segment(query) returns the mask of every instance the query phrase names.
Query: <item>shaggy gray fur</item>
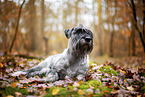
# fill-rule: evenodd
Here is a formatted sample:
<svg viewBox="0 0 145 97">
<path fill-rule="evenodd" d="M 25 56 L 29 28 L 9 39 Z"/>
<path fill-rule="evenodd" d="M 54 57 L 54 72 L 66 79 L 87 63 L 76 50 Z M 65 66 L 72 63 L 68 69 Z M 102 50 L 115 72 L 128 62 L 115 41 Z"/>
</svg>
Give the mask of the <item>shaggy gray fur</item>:
<svg viewBox="0 0 145 97">
<path fill-rule="evenodd" d="M 82 80 L 85 76 L 88 71 L 89 65 L 89 58 L 88 54 L 92 51 L 93 47 L 93 33 L 88 29 L 82 26 L 78 26 L 76 27 L 72 27 L 74 28 L 64 30 L 66 36 L 69 40 L 68 42 L 68 46 L 64 51 L 63 53 L 55 55 L 50 56 L 43 61 L 41 62 L 36 66 L 24 71 L 18 71 L 12 74 L 12 76 L 16 76 L 22 74 L 27 75 L 25 76 L 29 77 L 37 75 L 41 77 L 45 81 L 55 81 L 60 79 L 64 79 L 65 76 L 74 77 L 75 77 L 79 80 Z"/>
</svg>

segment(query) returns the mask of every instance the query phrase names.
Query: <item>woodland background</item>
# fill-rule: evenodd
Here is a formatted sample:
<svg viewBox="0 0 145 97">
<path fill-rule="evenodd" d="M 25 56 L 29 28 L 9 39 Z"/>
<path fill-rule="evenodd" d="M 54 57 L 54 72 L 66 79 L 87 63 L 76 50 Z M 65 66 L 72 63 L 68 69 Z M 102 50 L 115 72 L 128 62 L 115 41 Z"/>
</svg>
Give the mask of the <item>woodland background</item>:
<svg viewBox="0 0 145 97">
<path fill-rule="evenodd" d="M 86 27 L 90 29 L 94 34 L 94 49 L 91 54 L 91 58 L 94 58 L 98 56 L 122 57 L 133 56 L 143 56 L 145 49 L 145 0 L 0 0 L 0 50 L 1 54 L 11 52 L 15 52 L 15 54 L 25 54 L 45 57 L 52 54 L 61 53 L 67 46 L 67 40 L 64 34 L 64 29 L 68 29 L 78 25 L 78 24 L 82 24 Z"/>
</svg>

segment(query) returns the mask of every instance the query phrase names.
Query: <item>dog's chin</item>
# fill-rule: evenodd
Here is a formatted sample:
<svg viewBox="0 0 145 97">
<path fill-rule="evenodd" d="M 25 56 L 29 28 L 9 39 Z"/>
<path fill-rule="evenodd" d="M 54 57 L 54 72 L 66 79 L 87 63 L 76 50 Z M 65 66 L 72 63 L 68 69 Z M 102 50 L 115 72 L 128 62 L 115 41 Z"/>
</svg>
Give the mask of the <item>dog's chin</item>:
<svg viewBox="0 0 145 97">
<path fill-rule="evenodd" d="M 82 54 L 87 54 L 91 53 L 92 49 L 92 45 L 87 43 L 83 44 L 81 44 L 79 48 L 80 48 L 81 55 Z"/>
</svg>

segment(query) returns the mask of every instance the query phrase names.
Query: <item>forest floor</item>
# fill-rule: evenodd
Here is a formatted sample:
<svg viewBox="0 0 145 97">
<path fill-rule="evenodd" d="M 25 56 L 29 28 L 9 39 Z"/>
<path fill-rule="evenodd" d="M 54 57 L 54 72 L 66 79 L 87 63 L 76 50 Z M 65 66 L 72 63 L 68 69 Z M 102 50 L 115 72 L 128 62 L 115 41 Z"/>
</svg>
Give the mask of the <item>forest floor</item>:
<svg viewBox="0 0 145 97">
<path fill-rule="evenodd" d="M 26 58 L 18 56 L 12 55 L 0 55 L 0 97 L 6 97 L 4 96 L 11 97 L 36 97 L 34 96 L 44 97 L 42 96 L 49 97 L 54 96 L 59 97 L 57 96 L 68 97 L 66 96 L 73 97 L 93 97 L 101 97 L 131 97 L 145 97 L 145 60 L 141 58 L 137 57 L 115 58 L 101 57 L 97 57 L 94 61 L 90 61 L 89 65 L 90 65 L 88 73 L 82 81 L 78 81 L 77 78 L 69 78 L 68 76 L 63 80 L 61 80 L 53 82 L 44 82 L 39 80 L 41 79 L 37 76 L 31 77 L 32 78 L 27 78 L 23 75 L 17 76 L 10 76 L 10 72 L 11 73 L 18 70 L 23 70 L 28 69 L 36 65 L 43 60 L 41 59 L 33 59 L 32 57 L 28 57 Z"/>
</svg>

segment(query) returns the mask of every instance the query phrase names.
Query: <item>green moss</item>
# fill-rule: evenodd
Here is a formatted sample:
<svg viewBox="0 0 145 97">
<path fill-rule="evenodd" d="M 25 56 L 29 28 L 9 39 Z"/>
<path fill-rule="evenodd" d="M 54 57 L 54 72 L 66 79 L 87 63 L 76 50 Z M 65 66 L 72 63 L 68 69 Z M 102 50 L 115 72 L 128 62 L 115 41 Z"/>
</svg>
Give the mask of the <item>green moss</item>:
<svg viewBox="0 0 145 97">
<path fill-rule="evenodd" d="M 9 87 L 4 87 L 6 88 L 0 88 L 0 91 L 2 91 L 2 95 L 7 95 L 5 96 L 10 95 L 14 95 L 16 93 L 14 92 L 19 92 L 23 94 L 21 95 L 29 95 L 27 91 L 27 89 L 22 89 Z"/>
<path fill-rule="evenodd" d="M 119 75 L 118 74 L 111 66 L 107 65 L 108 66 L 104 66 L 99 69 L 99 70 L 108 74 L 109 75 L 113 74 L 115 76 Z"/>
<path fill-rule="evenodd" d="M 111 70 L 111 71 L 114 75 L 115 76 L 119 75 L 118 74 L 115 70 Z"/>
<path fill-rule="evenodd" d="M 59 95 L 63 95 L 66 94 L 67 91 L 66 88 L 59 88 Z"/>
<path fill-rule="evenodd" d="M 107 93 L 107 94 L 111 92 L 112 90 L 113 92 L 113 89 L 106 86 L 102 86 L 102 82 L 95 80 L 90 80 L 84 83 L 81 83 L 79 87 L 77 88 L 83 90 L 85 94 L 84 95 L 88 94 L 87 93 L 86 90 L 90 88 L 90 85 L 95 88 L 92 90 L 95 91 L 97 89 L 101 90 L 99 91 L 101 92 L 97 94 L 93 94 L 93 97 L 99 97 Z M 53 87 L 48 90 L 50 91 L 47 91 L 47 95 L 44 96 L 47 97 L 51 97 L 53 96 L 58 97 L 62 97 L 60 96 L 65 97 L 74 95 L 72 96 L 76 97 L 80 96 L 77 92 L 76 90 L 76 92 L 74 91 L 73 90 L 74 87 L 71 85 L 70 84 L 67 88 L 59 87 L 60 88 L 56 87 Z M 100 71 L 104 72 L 108 74 L 115 74 L 113 75 L 117 76 L 117 72 L 114 70 L 113 70 L 111 66 L 103 66 L 105 67 L 101 67 L 100 70 Z M 59 90 L 58 94 L 56 95 L 52 95 L 52 90 L 56 88 L 60 89 Z M 105 93 L 103 92 L 107 90 L 109 92 L 105 92 Z M 90 64 L 92 64 L 91 61 Z"/>
<path fill-rule="evenodd" d="M 144 93 L 145 93 L 145 85 L 141 88 L 141 92 Z"/>
<path fill-rule="evenodd" d="M 96 80 L 91 80 L 87 82 L 87 84 L 92 86 L 95 87 L 102 87 L 102 82 L 100 82 Z"/>
<path fill-rule="evenodd" d="M 83 89 L 82 90 L 90 88 L 89 85 L 81 85 L 80 84 L 79 89 Z"/>
<path fill-rule="evenodd" d="M 68 87 L 70 90 L 74 88 L 74 87 L 69 85 Z"/>
<path fill-rule="evenodd" d="M 71 95 L 78 96 L 77 92 L 72 91 L 72 89 L 67 88 L 69 89 L 62 87 L 57 88 L 59 87 L 53 87 L 46 91 L 48 93 L 43 97 L 67 97 Z M 55 88 L 59 89 L 59 91 L 56 95 L 52 95 L 52 93 L 53 89 L 57 89 Z M 70 86 L 71 88 L 73 87 L 71 86 Z"/>
</svg>

